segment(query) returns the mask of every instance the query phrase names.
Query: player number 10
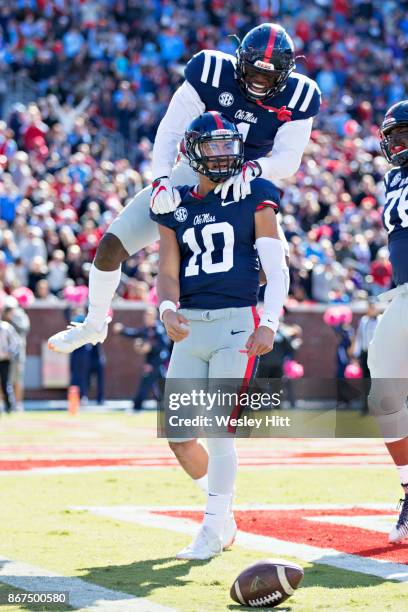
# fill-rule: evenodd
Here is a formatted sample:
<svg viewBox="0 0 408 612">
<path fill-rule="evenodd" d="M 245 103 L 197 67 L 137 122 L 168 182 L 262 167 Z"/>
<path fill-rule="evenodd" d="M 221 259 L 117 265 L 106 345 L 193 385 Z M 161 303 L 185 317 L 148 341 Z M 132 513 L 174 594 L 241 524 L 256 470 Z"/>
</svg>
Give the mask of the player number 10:
<svg viewBox="0 0 408 612">
<path fill-rule="evenodd" d="M 196 259 L 201 255 L 201 266 L 203 271 L 208 274 L 229 271 L 233 266 L 234 229 L 228 222 L 222 222 L 209 225 L 205 225 L 201 231 L 203 241 L 205 249 L 203 252 L 197 242 L 195 232 L 195 228 L 190 228 L 185 231 L 183 235 L 183 242 L 186 243 L 193 253 L 185 270 L 185 276 L 195 276 L 199 274 L 200 269 Z M 215 248 L 213 237 L 214 234 L 223 234 L 224 246 L 221 261 L 216 263 L 212 262 L 212 254 Z"/>
</svg>

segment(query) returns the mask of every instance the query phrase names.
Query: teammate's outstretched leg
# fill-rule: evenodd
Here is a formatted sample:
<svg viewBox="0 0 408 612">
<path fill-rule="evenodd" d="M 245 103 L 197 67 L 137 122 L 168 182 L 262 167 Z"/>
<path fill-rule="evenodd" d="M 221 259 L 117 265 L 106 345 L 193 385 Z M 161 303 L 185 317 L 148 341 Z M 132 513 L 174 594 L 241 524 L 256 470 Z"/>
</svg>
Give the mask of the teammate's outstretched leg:
<svg viewBox="0 0 408 612">
<path fill-rule="evenodd" d="M 121 273 L 121 263 L 130 256 L 119 239 L 111 233 L 106 233 L 102 239 L 98 247 L 95 259 L 91 267 L 89 278 L 89 299 L 88 314 L 84 322 L 71 325 L 65 330 L 50 337 L 48 341 L 48 347 L 57 352 L 69 353 L 89 342 L 94 345 L 105 340 L 108 332 L 108 325 L 110 321 L 108 314 L 115 293 L 120 281 Z"/>
</svg>

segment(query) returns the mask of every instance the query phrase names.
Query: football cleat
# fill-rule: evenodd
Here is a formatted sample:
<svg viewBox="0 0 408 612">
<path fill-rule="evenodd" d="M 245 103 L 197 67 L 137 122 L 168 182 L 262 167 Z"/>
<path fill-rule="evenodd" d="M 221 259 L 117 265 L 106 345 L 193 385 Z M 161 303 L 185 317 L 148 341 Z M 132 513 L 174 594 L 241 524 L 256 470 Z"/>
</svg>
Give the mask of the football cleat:
<svg viewBox="0 0 408 612">
<path fill-rule="evenodd" d="M 206 526 L 202 526 L 193 542 L 176 555 L 176 559 L 181 560 L 185 559 L 188 560 L 207 560 L 221 553 L 223 545 L 219 537 L 210 529 Z"/>
<path fill-rule="evenodd" d="M 106 320 L 102 330 L 98 331 L 93 325 L 85 320 L 83 323 L 73 322 L 64 330 L 55 334 L 48 339 L 48 347 L 55 352 L 66 353 L 70 353 L 84 345 L 89 343 L 94 345 L 98 343 L 102 343 L 106 339 L 108 331 L 108 325 L 111 320 L 110 316 Z"/>
<path fill-rule="evenodd" d="M 233 544 L 235 540 L 237 531 L 237 526 L 234 517 L 233 513 L 230 513 L 225 521 L 222 542 L 223 546 L 223 550 L 229 549 Z"/>
<path fill-rule="evenodd" d="M 405 499 L 401 499 L 399 503 L 400 513 L 397 523 L 392 530 L 389 535 L 389 543 L 398 543 L 408 537 L 408 493 L 405 495 Z"/>
</svg>

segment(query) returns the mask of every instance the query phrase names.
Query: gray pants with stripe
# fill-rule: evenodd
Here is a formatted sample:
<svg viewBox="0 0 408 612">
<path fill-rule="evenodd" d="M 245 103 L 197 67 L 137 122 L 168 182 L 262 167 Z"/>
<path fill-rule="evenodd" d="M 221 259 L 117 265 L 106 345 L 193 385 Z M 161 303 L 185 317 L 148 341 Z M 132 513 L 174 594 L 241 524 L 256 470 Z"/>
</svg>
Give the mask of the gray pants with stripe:
<svg viewBox="0 0 408 612">
<path fill-rule="evenodd" d="M 254 307 L 242 307 L 211 310 L 179 309 L 190 323 L 190 333 L 183 341 L 174 344 L 173 350 L 167 375 L 167 379 L 178 379 L 177 387 L 182 386 L 181 392 L 189 393 L 191 389 L 190 380 L 199 379 L 208 379 L 211 389 L 211 379 L 250 379 L 254 371 L 256 359 L 247 357 L 245 345 L 251 333 L 257 328 L 257 315 Z M 193 438 L 169 438 L 169 441 L 182 442 Z M 173 386 L 170 382 L 166 387 L 166 395 L 170 386 L 173 392 Z"/>
</svg>

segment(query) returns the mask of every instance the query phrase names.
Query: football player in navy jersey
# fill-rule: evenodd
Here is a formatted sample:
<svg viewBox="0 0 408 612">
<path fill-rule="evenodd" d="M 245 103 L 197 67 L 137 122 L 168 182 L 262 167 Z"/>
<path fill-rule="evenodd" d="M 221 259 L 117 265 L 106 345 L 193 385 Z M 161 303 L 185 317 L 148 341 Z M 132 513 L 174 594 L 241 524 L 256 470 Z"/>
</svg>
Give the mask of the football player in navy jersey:
<svg viewBox="0 0 408 612">
<path fill-rule="evenodd" d="M 160 315 L 169 336 L 175 343 L 170 362 L 167 378 L 185 379 L 187 371 L 189 379 L 251 379 L 257 357 L 272 350 L 275 333 L 278 327 L 280 312 L 288 291 L 289 278 L 283 245 L 278 233 L 276 215 L 279 208 L 279 190 L 269 181 L 259 178 L 252 182 L 251 193 L 237 203 L 223 199 L 215 189 L 218 184 L 240 172 L 243 160 L 242 136 L 234 124 L 218 112 L 210 111 L 194 119 L 185 134 L 184 145 L 189 164 L 199 173 L 199 184 L 195 187 L 186 186 L 178 187 L 181 203 L 175 211 L 159 215 L 152 211 L 151 216 L 159 224 L 160 238 L 159 272 L 157 282 Z M 231 510 L 232 498 L 237 468 L 234 438 L 211 438 L 207 439 L 208 451 L 208 490 L 206 510 L 201 528 L 193 543 L 176 555 L 180 559 L 209 559 L 232 543 L 236 528 Z M 259 282 L 258 256 L 267 280 L 263 312 L 259 325 L 256 310 Z M 179 458 L 179 448 L 187 446 L 196 440 L 174 439 L 169 444 Z M 198 453 L 195 466 L 199 468 L 201 459 Z"/>
<path fill-rule="evenodd" d="M 394 282 L 397 287 L 379 297 L 391 302 L 380 319 L 368 351 L 368 361 L 372 382 L 369 398 L 370 409 L 377 418 L 389 452 L 397 467 L 404 492 L 399 519 L 389 535 L 389 542 L 397 543 L 408 537 L 408 415 L 407 404 L 408 382 L 408 180 L 408 99 L 391 106 L 386 114 L 381 127 L 381 149 L 386 159 L 393 167 L 384 178 L 386 199 L 383 214 L 383 223 L 389 235 L 389 249 Z"/>
<path fill-rule="evenodd" d="M 175 186 L 197 184 L 197 175 L 181 149 L 175 166 L 179 143 L 193 118 L 207 110 L 221 111 L 236 123 L 244 142 L 244 163 L 240 172 L 219 185 L 223 197 L 236 201 L 249 194 L 252 181 L 259 176 L 268 180 L 284 179 L 291 176 L 298 170 L 303 152 L 310 138 L 313 118 L 319 110 L 320 94 L 317 84 L 308 77 L 295 72 L 295 55 L 293 43 L 286 31 L 277 24 L 266 23 L 252 29 L 247 33 L 234 56 L 211 50 L 201 51 L 188 62 L 185 71 L 185 81 L 173 96 L 166 113 L 158 129 L 153 150 L 152 168 L 153 186 L 138 193 L 113 222 L 99 244 L 89 277 L 89 303 L 88 314 L 84 322 L 54 335 L 49 339 L 49 347 L 56 351 L 69 353 L 86 343 L 104 342 L 109 324 L 108 312 L 120 279 L 122 261 L 158 239 L 157 225 L 149 217 L 149 202 L 155 213 L 162 214 L 174 211 L 180 203 L 181 197 Z"/>
</svg>

